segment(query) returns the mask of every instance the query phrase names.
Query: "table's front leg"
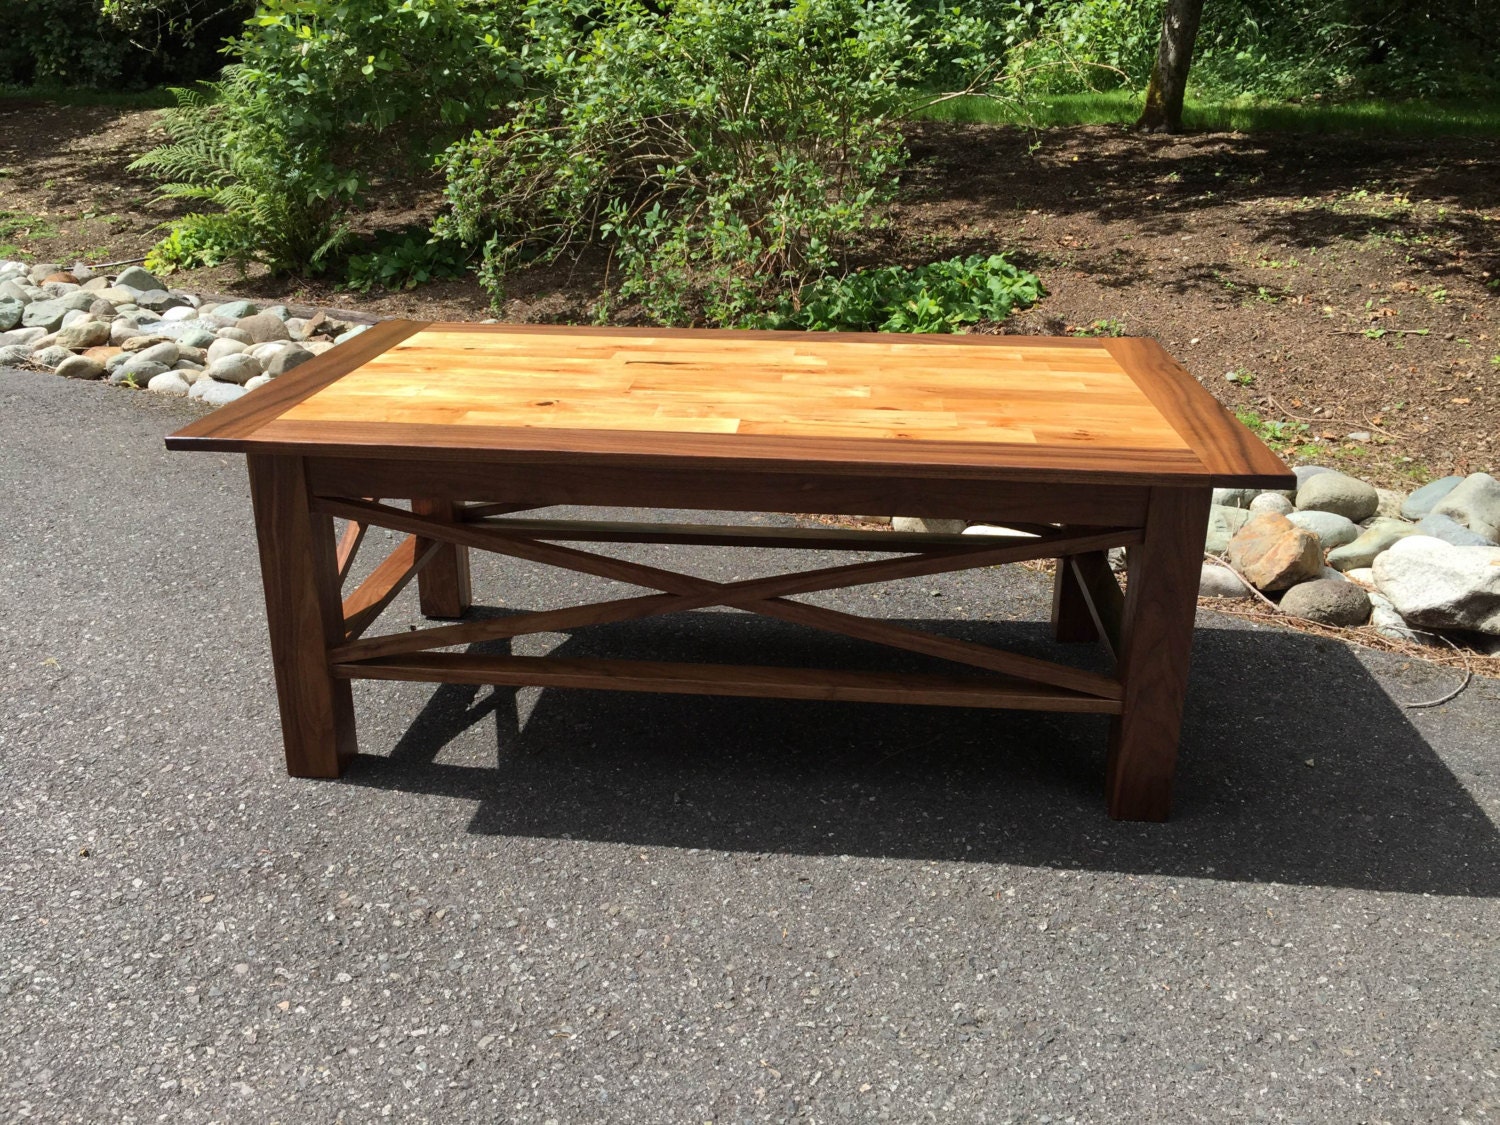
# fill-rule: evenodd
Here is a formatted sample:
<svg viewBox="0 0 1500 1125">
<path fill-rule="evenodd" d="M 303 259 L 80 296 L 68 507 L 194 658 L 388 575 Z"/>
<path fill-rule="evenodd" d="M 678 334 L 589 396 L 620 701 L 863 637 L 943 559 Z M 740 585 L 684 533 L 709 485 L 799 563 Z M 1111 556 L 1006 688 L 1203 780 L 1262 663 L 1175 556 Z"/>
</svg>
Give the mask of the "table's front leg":
<svg viewBox="0 0 1500 1125">
<path fill-rule="evenodd" d="M 1198 586 L 1211 492 L 1208 488 L 1156 488 L 1151 491 L 1143 543 L 1128 548 L 1127 586 L 1118 670 L 1123 686 L 1123 713 L 1112 719 L 1106 776 L 1108 812 L 1115 819 L 1160 821 L 1167 819 L 1187 682 Z"/>
<path fill-rule="evenodd" d="M 358 751 L 350 682 L 330 675 L 327 649 L 345 638 L 333 519 L 311 512 L 303 460 L 297 457 L 251 454 L 248 463 L 275 676 L 288 774 L 299 777 L 335 778 Z"/>
<path fill-rule="evenodd" d="M 469 551 L 467 547 L 444 543 L 417 576 L 420 610 L 425 617 L 440 619 L 456 619 L 464 616 L 472 602 Z M 447 522 L 457 521 L 458 503 L 446 500 L 414 499 L 412 503 L 412 513 Z M 418 553 L 425 549 L 426 540 L 420 540 Z"/>
</svg>

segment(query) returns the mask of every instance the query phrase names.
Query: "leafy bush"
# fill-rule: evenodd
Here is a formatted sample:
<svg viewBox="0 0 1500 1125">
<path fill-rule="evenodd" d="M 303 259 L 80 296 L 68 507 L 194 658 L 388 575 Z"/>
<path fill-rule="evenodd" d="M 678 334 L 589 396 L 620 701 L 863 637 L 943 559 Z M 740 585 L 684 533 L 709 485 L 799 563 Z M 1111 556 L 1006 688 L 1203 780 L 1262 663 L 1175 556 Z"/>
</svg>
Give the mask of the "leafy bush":
<svg viewBox="0 0 1500 1125">
<path fill-rule="evenodd" d="M 444 157 L 450 213 L 438 231 L 483 247 L 481 279 L 498 298 L 507 272 L 523 260 L 554 255 L 602 237 L 613 248 L 611 301 L 636 301 L 658 322 L 737 323 L 833 265 L 843 247 L 879 222 L 875 206 L 891 193 L 904 150 L 894 119 L 928 66 L 921 19 L 900 2 L 869 4 L 851 0 L 681 0 L 657 6 L 638 0 L 603 0 L 589 20 L 537 19 L 531 53 L 536 92 L 515 106 L 511 121 L 455 144 Z"/>
<path fill-rule="evenodd" d="M 799 305 L 785 299 L 779 311 L 761 322 L 768 327 L 817 330 L 928 333 L 951 333 L 983 321 L 1002 321 L 1017 307 L 1028 307 L 1045 295 L 1040 279 L 997 254 L 942 261 L 913 269 L 894 266 L 856 272 L 843 277 L 827 276 L 803 288 Z"/>
<path fill-rule="evenodd" d="M 226 69 L 224 81 L 195 91 L 176 91 L 179 106 L 163 115 L 171 141 L 133 164 L 165 180 L 164 195 L 207 202 L 219 210 L 190 217 L 178 226 L 201 239 L 207 230 L 233 261 L 261 261 L 277 270 L 319 270 L 348 237 L 346 217 L 370 183 L 405 158 L 426 164 L 461 130 L 495 109 L 519 81 L 509 7 L 471 0 L 265 0 L 232 49 L 241 62 Z"/>
<path fill-rule="evenodd" d="M 432 280 L 459 278 L 467 272 L 471 251 L 460 244 L 419 234 L 408 233 L 388 240 L 370 253 L 351 255 L 348 262 L 347 287 L 365 293 L 376 287 L 388 289 L 409 289 Z"/>
<path fill-rule="evenodd" d="M 144 263 L 147 270 L 155 274 L 166 274 L 177 270 L 217 266 L 236 259 L 241 240 L 236 232 L 226 231 L 224 216 L 193 213 L 173 223 L 169 234 L 149 251 Z"/>
</svg>

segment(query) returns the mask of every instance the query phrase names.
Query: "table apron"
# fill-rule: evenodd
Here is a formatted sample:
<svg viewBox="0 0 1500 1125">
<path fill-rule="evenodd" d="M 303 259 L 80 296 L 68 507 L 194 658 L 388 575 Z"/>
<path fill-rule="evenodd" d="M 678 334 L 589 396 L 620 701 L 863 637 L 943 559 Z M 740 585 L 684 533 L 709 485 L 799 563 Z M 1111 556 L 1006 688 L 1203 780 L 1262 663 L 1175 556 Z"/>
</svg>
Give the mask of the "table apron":
<svg viewBox="0 0 1500 1125">
<path fill-rule="evenodd" d="M 758 471 L 740 468 L 675 470 L 652 467 L 496 463 L 335 457 L 307 457 L 305 474 L 312 494 L 325 497 L 378 497 L 388 499 L 499 501 L 537 507 L 565 505 L 842 514 L 895 514 L 1001 522 L 1006 520 L 1088 525 L 1143 526 L 1151 490 L 1145 486 L 994 481 L 959 477 L 915 477 L 897 473 L 853 473 Z"/>
</svg>

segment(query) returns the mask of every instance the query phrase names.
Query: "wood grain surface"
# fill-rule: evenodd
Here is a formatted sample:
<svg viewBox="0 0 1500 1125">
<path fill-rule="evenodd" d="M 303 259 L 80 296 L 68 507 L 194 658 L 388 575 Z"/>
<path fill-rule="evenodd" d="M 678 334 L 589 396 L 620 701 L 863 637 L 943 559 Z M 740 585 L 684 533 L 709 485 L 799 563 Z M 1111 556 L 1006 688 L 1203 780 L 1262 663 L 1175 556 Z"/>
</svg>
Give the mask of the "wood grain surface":
<svg viewBox="0 0 1500 1125">
<path fill-rule="evenodd" d="M 548 328 L 388 322 L 167 440 L 170 447 L 409 457 L 445 451 L 457 458 L 613 455 L 661 466 L 683 458 L 752 460 L 793 466 L 832 463 L 975 468 L 999 478 L 1029 473 L 1044 481 L 1108 477 L 1140 483 L 1286 486 L 1292 479 L 1286 468 L 1152 341 L 995 337 L 922 337 L 862 334 Z"/>
</svg>

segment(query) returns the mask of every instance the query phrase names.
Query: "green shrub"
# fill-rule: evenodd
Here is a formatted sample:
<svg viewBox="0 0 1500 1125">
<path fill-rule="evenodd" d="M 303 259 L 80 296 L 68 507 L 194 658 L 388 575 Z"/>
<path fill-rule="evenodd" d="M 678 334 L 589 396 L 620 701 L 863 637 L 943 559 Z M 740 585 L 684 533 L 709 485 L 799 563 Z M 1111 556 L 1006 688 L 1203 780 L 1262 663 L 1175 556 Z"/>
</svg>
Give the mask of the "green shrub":
<svg viewBox="0 0 1500 1125">
<path fill-rule="evenodd" d="M 535 93 L 515 105 L 510 122 L 457 143 L 444 157 L 450 211 L 438 231 L 484 248 L 481 279 L 498 299 L 514 265 L 602 239 L 612 247 L 611 289 L 602 307 L 634 300 L 658 322 L 736 324 L 834 265 L 843 247 L 879 223 L 876 205 L 890 195 L 905 150 L 894 120 L 929 65 L 922 20 L 900 2 L 867 4 L 854 0 L 680 0 L 657 7 L 637 0 L 604 0 L 587 20 L 537 19 L 530 51 Z"/>
<path fill-rule="evenodd" d="M 495 110 L 520 81 L 510 7 L 471 0 L 265 0 L 231 49 L 241 62 L 226 69 L 224 81 L 195 91 L 176 91 L 180 103 L 162 119 L 172 140 L 133 164 L 165 180 L 164 195 L 209 203 L 219 210 L 182 221 L 197 232 L 212 226 L 217 246 L 229 248 L 232 261 L 262 261 L 276 271 L 318 271 L 348 238 L 347 216 L 373 181 L 408 163 L 424 166 L 465 128 Z"/>
<path fill-rule="evenodd" d="M 828 276 L 803 287 L 798 304 L 784 298 L 779 312 L 763 319 L 762 326 L 813 330 L 951 333 L 983 321 L 1001 322 L 1017 307 L 1029 307 L 1045 294 L 1039 278 L 1009 263 L 1001 254 L 943 261 L 912 269 L 894 266 L 860 271 L 842 277 Z"/>
<path fill-rule="evenodd" d="M 386 289 L 409 289 L 433 280 L 459 278 L 467 272 L 471 251 L 456 242 L 428 237 L 425 232 L 403 234 L 386 240 L 371 253 L 351 255 L 348 262 L 347 287 L 364 293 L 378 287 Z"/>
<path fill-rule="evenodd" d="M 221 214 L 209 215 L 193 212 L 172 224 L 169 234 L 149 251 L 144 263 L 147 270 L 158 275 L 185 269 L 217 266 L 236 259 L 244 239 L 240 232 L 232 227 L 227 217 Z"/>
</svg>

